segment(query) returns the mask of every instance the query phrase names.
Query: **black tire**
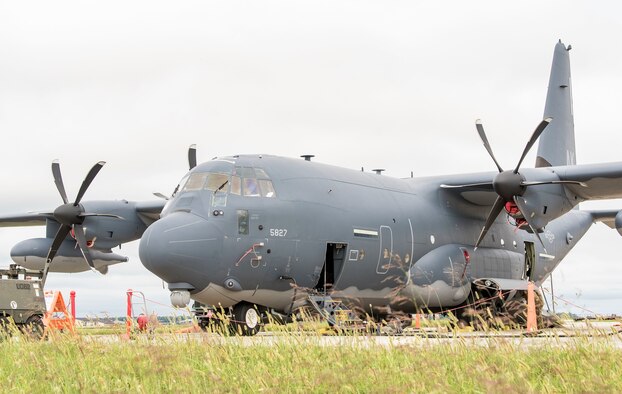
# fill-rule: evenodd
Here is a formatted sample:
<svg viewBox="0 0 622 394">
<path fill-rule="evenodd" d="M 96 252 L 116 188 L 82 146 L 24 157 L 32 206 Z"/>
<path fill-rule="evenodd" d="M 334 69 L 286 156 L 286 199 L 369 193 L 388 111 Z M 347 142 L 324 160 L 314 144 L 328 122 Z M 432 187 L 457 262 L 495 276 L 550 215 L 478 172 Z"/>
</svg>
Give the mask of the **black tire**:
<svg viewBox="0 0 622 394">
<path fill-rule="evenodd" d="M 44 327 L 43 319 L 41 315 L 33 315 L 28 318 L 26 322 L 22 327 L 22 331 L 24 335 L 34 340 L 38 340 L 42 338 L 44 333 L 45 325 Z"/>
<path fill-rule="evenodd" d="M 245 302 L 237 303 L 233 308 L 233 319 L 231 326 L 236 335 L 253 336 L 257 334 L 261 327 L 262 318 L 260 309 L 255 305 Z"/>
</svg>

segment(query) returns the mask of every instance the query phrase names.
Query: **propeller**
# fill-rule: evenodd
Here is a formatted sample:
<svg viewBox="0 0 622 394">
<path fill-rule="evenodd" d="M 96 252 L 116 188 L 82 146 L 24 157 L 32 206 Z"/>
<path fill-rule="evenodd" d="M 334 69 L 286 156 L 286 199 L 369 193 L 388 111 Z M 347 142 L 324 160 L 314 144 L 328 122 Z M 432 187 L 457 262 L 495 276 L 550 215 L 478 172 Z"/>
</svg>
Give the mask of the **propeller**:
<svg viewBox="0 0 622 394">
<path fill-rule="evenodd" d="M 93 166 L 86 176 L 73 203 L 69 203 L 62 178 L 59 161 L 55 160 L 52 164 L 52 172 L 56 186 L 63 201 L 63 204 L 55 209 L 52 215 L 54 220 L 58 222 L 60 226 L 53 240 L 47 255 L 46 263 L 44 267 L 42 281 L 44 286 L 50 265 L 62 243 L 71 231 L 88 265 L 94 270 L 94 263 L 88 248 L 83 221 L 88 217 L 110 217 L 120 219 L 124 219 L 118 215 L 86 212 L 80 202 L 94 179 L 105 163 L 104 161 L 100 161 Z"/>
<path fill-rule="evenodd" d="M 196 144 L 192 144 L 189 148 L 188 151 L 188 155 L 189 169 L 192 170 L 197 165 L 196 146 Z"/>
<path fill-rule="evenodd" d="M 499 171 L 492 182 L 485 182 L 455 185 L 443 184 L 439 187 L 446 189 L 456 189 L 465 188 L 496 191 L 497 195 L 496 199 L 488 214 L 484 225 L 475 244 L 475 250 L 479 246 L 496 219 L 504 208 L 510 212 L 513 208 L 523 215 L 524 221 L 539 240 L 546 251 L 544 244 L 536 228 L 533 224 L 533 218 L 536 213 L 532 211 L 523 196 L 528 187 L 535 186 L 557 184 L 572 184 L 587 187 L 585 183 L 572 180 L 527 181 L 519 171 L 525 157 L 552 120 L 552 118 L 546 118 L 539 123 L 528 141 L 514 169 L 506 171 L 501 167 L 494 154 L 483 127 L 481 120 L 476 120 L 476 128 L 485 148 Z"/>
<path fill-rule="evenodd" d="M 546 248 L 536 229 L 532 225 L 530 221 L 531 218 L 524 209 L 526 206 L 525 201 L 522 197 L 528 187 L 547 184 L 560 183 L 571 183 L 576 184 L 581 182 L 564 181 L 526 182 L 524 177 L 519 172 L 522 163 L 530 150 L 543 132 L 552 120 L 552 118 L 546 118 L 538 124 L 527 143 L 520 157 L 516 166 L 513 170 L 504 171 L 496 159 L 487 138 L 482 124 L 479 118 L 476 122 L 476 128 L 485 148 L 491 157 L 500 172 L 495 178 L 492 183 L 493 188 L 498 195 L 488 215 L 483 228 L 475 244 L 475 250 L 480 245 L 492 225 L 507 203 L 514 203 L 523 214 L 525 220 L 546 251 Z"/>
</svg>

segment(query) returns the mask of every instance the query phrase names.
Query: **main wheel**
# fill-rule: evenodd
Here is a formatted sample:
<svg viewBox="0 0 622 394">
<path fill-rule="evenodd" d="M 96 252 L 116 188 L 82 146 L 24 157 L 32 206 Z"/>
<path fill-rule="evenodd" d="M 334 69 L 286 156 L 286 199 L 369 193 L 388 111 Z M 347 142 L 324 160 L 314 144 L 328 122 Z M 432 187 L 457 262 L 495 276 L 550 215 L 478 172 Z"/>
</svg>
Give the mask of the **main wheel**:
<svg viewBox="0 0 622 394">
<path fill-rule="evenodd" d="M 33 315 L 27 319 L 26 323 L 22 328 L 22 332 L 29 338 L 34 340 L 38 340 L 42 338 L 44 332 L 44 328 L 43 320 L 41 315 Z"/>
<path fill-rule="evenodd" d="M 261 324 L 261 312 L 257 306 L 246 302 L 237 303 L 233 308 L 233 320 L 231 325 L 235 333 L 239 335 L 252 336 L 259 332 Z"/>
</svg>

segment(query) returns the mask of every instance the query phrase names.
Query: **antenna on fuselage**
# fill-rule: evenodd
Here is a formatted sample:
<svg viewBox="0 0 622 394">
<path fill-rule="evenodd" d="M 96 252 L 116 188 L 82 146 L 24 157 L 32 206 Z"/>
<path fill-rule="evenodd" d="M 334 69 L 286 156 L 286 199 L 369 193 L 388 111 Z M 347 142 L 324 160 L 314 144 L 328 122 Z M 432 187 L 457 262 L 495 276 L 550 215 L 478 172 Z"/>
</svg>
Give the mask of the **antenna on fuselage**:
<svg viewBox="0 0 622 394">
<path fill-rule="evenodd" d="M 385 172 L 385 169 L 374 169 L 371 171 L 374 171 L 377 175 L 381 175 L 384 170 Z"/>
<path fill-rule="evenodd" d="M 304 158 L 305 161 L 311 161 L 312 158 L 316 156 L 315 155 L 307 154 L 306 155 L 302 155 L 299 157 Z"/>
</svg>

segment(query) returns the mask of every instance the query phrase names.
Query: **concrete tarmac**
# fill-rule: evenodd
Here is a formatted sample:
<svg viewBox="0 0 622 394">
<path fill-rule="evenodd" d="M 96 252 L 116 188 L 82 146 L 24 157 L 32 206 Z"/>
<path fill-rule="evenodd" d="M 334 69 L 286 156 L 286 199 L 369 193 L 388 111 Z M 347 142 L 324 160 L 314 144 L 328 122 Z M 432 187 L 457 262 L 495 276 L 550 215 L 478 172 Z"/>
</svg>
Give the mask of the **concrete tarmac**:
<svg viewBox="0 0 622 394">
<path fill-rule="evenodd" d="M 136 334 L 129 342 L 142 343 L 158 343 L 195 342 L 206 346 L 230 344 L 241 346 L 272 346 L 283 344 L 332 346 L 373 347 L 398 347 L 405 346 L 422 348 L 446 345 L 453 346 L 497 347 L 504 345 L 519 349 L 555 347 L 556 348 L 573 347 L 579 344 L 598 344 L 622 349 L 622 328 L 618 322 L 570 322 L 559 328 L 542 330 L 531 334 L 521 330 L 482 332 L 452 331 L 437 329 L 414 330 L 409 328 L 399 335 L 372 335 L 357 333 L 342 335 L 324 335 L 312 332 L 296 332 L 292 333 L 262 332 L 253 337 L 231 336 L 223 336 L 219 334 L 199 332 L 171 334 Z M 128 340 L 119 335 L 84 335 L 82 340 L 110 343 L 128 342 Z"/>
</svg>

